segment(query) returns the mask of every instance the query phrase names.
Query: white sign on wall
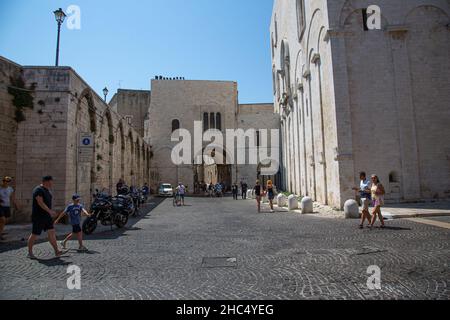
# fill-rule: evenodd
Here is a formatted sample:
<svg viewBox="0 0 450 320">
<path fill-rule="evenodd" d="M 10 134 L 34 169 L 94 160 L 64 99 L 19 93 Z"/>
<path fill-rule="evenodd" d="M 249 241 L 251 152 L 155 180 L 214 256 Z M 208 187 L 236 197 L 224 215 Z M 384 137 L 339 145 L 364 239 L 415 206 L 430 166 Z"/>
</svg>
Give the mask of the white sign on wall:
<svg viewBox="0 0 450 320">
<path fill-rule="evenodd" d="M 85 163 L 86 162 L 92 162 L 94 153 L 94 137 L 92 133 L 81 133 L 80 135 L 78 147 L 78 158 L 79 162 Z"/>
</svg>

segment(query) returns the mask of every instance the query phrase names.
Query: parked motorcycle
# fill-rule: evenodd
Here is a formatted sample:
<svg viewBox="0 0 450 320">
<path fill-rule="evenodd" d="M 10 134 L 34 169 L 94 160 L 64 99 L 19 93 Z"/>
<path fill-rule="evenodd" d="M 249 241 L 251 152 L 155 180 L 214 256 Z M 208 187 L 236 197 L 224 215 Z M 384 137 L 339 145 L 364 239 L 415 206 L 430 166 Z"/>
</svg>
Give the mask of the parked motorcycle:
<svg viewBox="0 0 450 320">
<path fill-rule="evenodd" d="M 94 195 L 94 200 L 91 206 L 91 211 L 92 215 L 84 221 L 82 228 L 84 233 L 88 235 L 92 234 L 96 229 L 99 221 L 103 226 L 111 226 L 115 225 L 120 229 L 126 226 L 130 215 L 134 210 L 134 206 L 133 202 L 129 197 L 120 195 L 116 197 L 111 197 L 103 193 L 99 193 L 97 189 Z"/>
</svg>

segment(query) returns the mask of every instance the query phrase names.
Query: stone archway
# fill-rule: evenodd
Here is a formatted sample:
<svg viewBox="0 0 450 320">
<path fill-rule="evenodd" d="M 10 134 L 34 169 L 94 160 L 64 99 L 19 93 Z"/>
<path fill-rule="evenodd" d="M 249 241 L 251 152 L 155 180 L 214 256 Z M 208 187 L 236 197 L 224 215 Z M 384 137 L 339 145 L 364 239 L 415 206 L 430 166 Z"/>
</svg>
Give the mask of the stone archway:
<svg viewBox="0 0 450 320">
<path fill-rule="evenodd" d="M 95 170 L 96 166 L 95 151 L 95 135 L 97 131 L 97 123 L 96 108 L 94 103 L 93 94 L 90 89 L 85 89 L 80 95 L 75 112 L 75 128 L 73 140 L 76 147 L 74 149 L 74 157 L 76 165 L 75 182 L 75 192 L 79 194 L 84 199 L 84 203 L 86 206 L 90 205 L 91 195 L 95 187 L 96 181 L 96 174 Z M 90 134 L 93 139 L 93 152 L 91 157 L 82 156 L 78 147 L 80 143 L 81 134 Z"/>
</svg>

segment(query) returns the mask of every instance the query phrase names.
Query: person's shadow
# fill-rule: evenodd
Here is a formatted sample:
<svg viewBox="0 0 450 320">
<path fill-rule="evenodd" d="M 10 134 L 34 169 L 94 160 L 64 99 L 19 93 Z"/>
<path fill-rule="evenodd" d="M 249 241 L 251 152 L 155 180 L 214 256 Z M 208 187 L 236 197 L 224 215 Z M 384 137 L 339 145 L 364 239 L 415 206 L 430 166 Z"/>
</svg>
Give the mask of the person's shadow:
<svg viewBox="0 0 450 320">
<path fill-rule="evenodd" d="M 67 266 L 68 266 L 72 264 L 72 262 L 68 262 L 61 259 L 65 256 L 61 257 L 57 257 L 49 259 L 38 259 L 37 261 L 38 263 L 46 266 L 47 267 Z"/>
</svg>

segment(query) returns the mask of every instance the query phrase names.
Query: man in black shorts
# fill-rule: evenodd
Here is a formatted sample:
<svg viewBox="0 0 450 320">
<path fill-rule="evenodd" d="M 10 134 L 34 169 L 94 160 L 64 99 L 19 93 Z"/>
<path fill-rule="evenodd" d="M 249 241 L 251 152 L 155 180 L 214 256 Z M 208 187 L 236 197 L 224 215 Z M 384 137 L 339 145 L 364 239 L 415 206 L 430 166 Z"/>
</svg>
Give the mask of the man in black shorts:
<svg viewBox="0 0 450 320">
<path fill-rule="evenodd" d="M 52 195 L 50 191 L 52 187 L 53 179 L 51 176 L 47 176 L 42 179 L 42 184 L 33 190 L 32 219 L 32 233 L 28 240 L 28 259 L 37 260 L 33 253 L 33 247 L 36 240 L 43 232 L 47 232 L 49 242 L 54 250 L 56 258 L 61 256 L 65 253 L 58 249 L 55 230 L 54 228 L 53 217 L 56 217 L 56 212 L 52 210 Z"/>
</svg>

